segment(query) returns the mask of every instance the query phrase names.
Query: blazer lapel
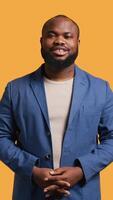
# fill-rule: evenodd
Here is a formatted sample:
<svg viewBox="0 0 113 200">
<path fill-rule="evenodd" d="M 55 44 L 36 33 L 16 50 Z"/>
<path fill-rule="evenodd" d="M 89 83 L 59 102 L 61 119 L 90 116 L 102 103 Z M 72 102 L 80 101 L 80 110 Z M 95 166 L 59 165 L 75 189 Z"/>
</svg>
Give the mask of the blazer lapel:
<svg viewBox="0 0 113 200">
<path fill-rule="evenodd" d="M 50 131 L 50 126 L 48 112 L 46 100 L 45 90 L 44 88 L 43 73 L 43 64 L 36 72 L 32 74 L 31 80 L 30 84 L 34 94 L 37 100 L 42 112 L 46 122 L 49 129 Z"/>
<path fill-rule="evenodd" d="M 72 98 L 71 103 L 69 116 L 67 125 L 67 129 L 69 129 L 72 121 L 74 117 L 80 109 L 81 105 L 83 102 L 83 100 L 86 94 L 86 92 L 88 88 L 87 80 L 85 75 L 84 71 L 80 70 L 76 65 L 75 68 L 75 76 L 73 84 Z"/>
<path fill-rule="evenodd" d="M 75 76 L 73 84 L 72 98 L 71 103 L 69 115 L 67 126 L 67 129 L 69 129 L 72 121 L 75 115 L 79 111 L 85 95 L 88 88 L 88 85 L 86 77 L 84 71 L 83 71 L 76 66 L 75 67 Z M 48 110 L 46 101 L 46 97 L 45 93 L 43 77 L 43 64 L 36 72 L 32 74 L 31 79 L 31 83 L 30 81 L 31 87 L 36 98 L 40 107 L 46 122 L 49 129 L 50 131 L 50 125 L 49 121 Z"/>
</svg>

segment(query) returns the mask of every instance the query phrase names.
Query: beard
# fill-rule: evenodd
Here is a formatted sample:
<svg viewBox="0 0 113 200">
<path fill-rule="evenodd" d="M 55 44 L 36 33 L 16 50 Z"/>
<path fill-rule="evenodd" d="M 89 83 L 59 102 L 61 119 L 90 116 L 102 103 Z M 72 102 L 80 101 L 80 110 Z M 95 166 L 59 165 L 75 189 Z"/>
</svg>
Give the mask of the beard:
<svg viewBox="0 0 113 200">
<path fill-rule="evenodd" d="M 57 71 L 64 69 L 68 67 L 73 64 L 74 64 L 74 62 L 76 59 L 78 55 L 78 46 L 76 50 L 73 54 L 71 54 L 64 60 L 60 60 L 59 58 L 59 60 L 54 58 L 50 53 L 46 51 L 42 48 L 41 49 L 41 54 L 46 64 L 49 65 L 49 66 Z"/>
</svg>

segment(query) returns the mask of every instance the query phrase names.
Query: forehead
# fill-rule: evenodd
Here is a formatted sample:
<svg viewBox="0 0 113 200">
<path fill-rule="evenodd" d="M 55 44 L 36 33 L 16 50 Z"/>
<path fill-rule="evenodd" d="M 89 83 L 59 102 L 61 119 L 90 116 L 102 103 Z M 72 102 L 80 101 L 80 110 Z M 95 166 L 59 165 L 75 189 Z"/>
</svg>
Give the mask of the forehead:
<svg viewBox="0 0 113 200">
<path fill-rule="evenodd" d="M 61 32 L 65 33 L 64 32 L 76 33 L 77 35 L 77 28 L 75 24 L 70 20 L 68 19 L 62 18 L 58 17 L 60 18 L 53 19 L 49 21 L 48 22 L 45 27 L 42 34 L 45 34 L 49 32 L 50 31 Z"/>
</svg>

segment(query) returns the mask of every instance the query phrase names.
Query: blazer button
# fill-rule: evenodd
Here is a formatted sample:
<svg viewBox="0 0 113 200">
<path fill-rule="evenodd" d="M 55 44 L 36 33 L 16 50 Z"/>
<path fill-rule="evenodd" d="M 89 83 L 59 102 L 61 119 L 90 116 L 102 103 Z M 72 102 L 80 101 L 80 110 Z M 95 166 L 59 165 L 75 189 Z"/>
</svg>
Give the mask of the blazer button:
<svg viewBox="0 0 113 200">
<path fill-rule="evenodd" d="M 44 156 L 45 160 L 50 160 L 51 156 L 52 155 L 48 154 Z"/>
</svg>

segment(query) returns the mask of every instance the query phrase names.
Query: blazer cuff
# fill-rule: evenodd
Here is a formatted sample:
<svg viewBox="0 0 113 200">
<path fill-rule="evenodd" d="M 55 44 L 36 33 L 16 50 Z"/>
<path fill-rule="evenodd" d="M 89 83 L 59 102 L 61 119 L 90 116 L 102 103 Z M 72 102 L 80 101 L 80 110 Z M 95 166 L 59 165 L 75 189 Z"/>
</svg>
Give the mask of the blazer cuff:
<svg viewBox="0 0 113 200">
<path fill-rule="evenodd" d="M 75 168 L 76 167 L 80 167 L 81 168 L 83 173 L 83 177 L 81 181 L 80 180 L 81 185 L 84 185 L 86 183 L 86 179 L 84 171 L 80 161 L 78 160 L 80 159 L 76 159 L 74 163 Z"/>
</svg>

